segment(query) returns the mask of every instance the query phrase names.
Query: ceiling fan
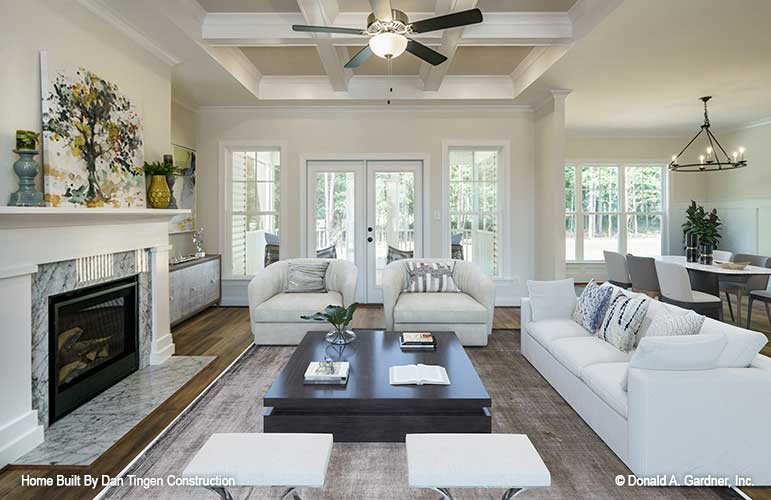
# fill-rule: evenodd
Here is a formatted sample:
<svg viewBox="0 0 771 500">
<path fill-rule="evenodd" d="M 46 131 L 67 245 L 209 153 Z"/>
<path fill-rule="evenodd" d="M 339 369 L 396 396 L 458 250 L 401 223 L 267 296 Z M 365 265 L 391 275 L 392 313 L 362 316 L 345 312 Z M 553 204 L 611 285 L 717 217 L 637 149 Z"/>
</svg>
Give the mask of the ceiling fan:
<svg viewBox="0 0 771 500">
<path fill-rule="evenodd" d="M 362 29 L 328 26 L 293 25 L 292 29 L 299 32 L 334 33 L 365 36 L 369 37 L 368 45 L 363 48 L 346 63 L 345 68 L 356 68 L 373 54 L 388 60 L 397 57 L 406 51 L 435 66 L 442 64 L 447 60 L 446 56 L 411 38 L 411 35 L 480 23 L 484 20 L 481 11 L 477 8 L 422 20 L 411 23 L 404 12 L 391 8 L 391 0 L 369 0 L 373 12 L 369 14 L 366 29 Z"/>
</svg>

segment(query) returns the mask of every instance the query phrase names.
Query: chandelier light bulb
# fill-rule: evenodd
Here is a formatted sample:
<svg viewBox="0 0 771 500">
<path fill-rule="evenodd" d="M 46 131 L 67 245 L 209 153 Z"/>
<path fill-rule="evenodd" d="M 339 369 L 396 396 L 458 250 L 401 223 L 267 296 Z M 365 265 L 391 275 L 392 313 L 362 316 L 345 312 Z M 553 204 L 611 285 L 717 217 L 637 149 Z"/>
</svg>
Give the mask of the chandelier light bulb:
<svg viewBox="0 0 771 500">
<path fill-rule="evenodd" d="M 376 35 L 369 39 L 369 45 L 373 53 L 382 58 L 388 59 L 397 57 L 403 53 L 406 49 L 408 42 L 407 38 L 397 33 L 384 32 Z"/>
<path fill-rule="evenodd" d="M 704 155 L 700 155 L 699 157 L 700 163 L 704 164 L 705 157 Z"/>
<path fill-rule="evenodd" d="M 742 162 L 745 158 L 745 149 L 744 147 L 740 147 L 739 150 L 740 159 Z"/>
<path fill-rule="evenodd" d="M 738 152 L 734 151 L 733 154 L 733 158 L 734 162 L 737 162 L 738 160 Z"/>
</svg>

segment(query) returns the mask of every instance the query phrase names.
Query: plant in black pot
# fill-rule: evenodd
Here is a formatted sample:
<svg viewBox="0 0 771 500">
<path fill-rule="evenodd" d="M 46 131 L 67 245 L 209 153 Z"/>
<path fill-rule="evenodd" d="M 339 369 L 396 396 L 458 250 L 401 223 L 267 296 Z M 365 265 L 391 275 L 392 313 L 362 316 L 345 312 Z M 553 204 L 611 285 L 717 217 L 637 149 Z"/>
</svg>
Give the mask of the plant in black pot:
<svg viewBox="0 0 771 500">
<path fill-rule="evenodd" d="M 301 319 L 315 321 L 324 321 L 330 323 L 335 329 L 326 334 L 325 340 L 330 343 L 340 345 L 349 343 L 356 339 L 356 334 L 347 328 L 352 320 L 358 304 L 354 302 L 347 308 L 337 305 L 328 305 L 323 312 L 318 312 L 309 316 L 301 316 Z"/>
<path fill-rule="evenodd" d="M 691 203 L 686 211 L 686 221 L 682 226 L 684 233 L 684 238 L 686 241 L 687 249 L 692 247 L 694 237 L 698 238 L 699 258 L 699 262 L 705 264 L 712 264 L 712 251 L 717 248 L 721 237 L 720 228 L 722 224 L 715 208 L 708 213 L 703 206 L 697 205 L 695 201 L 691 201 Z"/>
</svg>

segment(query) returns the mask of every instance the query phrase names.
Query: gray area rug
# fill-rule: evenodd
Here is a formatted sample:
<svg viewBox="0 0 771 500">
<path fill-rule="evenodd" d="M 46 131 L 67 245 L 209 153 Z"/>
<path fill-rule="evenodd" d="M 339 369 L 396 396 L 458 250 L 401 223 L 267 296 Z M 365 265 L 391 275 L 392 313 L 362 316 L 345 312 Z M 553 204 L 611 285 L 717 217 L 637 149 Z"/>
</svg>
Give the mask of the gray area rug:
<svg viewBox="0 0 771 500">
<path fill-rule="evenodd" d="M 629 470 L 558 394 L 519 353 L 519 331 L 495 330 L 488 347 L 466 349 L 493 401 L 493 433 L 523 433 L 529 436 L 551 472 L 552 487 L 524 492 L 520 497 L 524 499 L 641 499 L 671 500 L 702 499 L 737 499 L 742 498 L 729 489 L 665 488 L 631 488 L 615 486 L 614 479 L 617 474 L 629 475 Z M 179 475 L 213 432 L 262 432 L 262 398 L 293 352 L 293 347 L 252 347 L 127 473 L 146 478 Z M 304 499 L 368 500 L 373 499 L 436 499 L 439 495 L 428 490 L 412 489 L 407 484 L 406 452 L 403 444 L 380 443 L 350 444 L 334 444 L 325 487 L 321 490 L 308 489 L 301 492 Z M 105 497 L 113 499 L 216 499 L 216 495 L 203 489 L 165 486 L 146 490 L 135 485 L 112 488 Z M 277 499 L 282 491 L 277 488 L 233 488 L 234 499 Z M 454 490 L 455 499 L 476 499 L 499 498 L 503 490 Z"/>
</svg>

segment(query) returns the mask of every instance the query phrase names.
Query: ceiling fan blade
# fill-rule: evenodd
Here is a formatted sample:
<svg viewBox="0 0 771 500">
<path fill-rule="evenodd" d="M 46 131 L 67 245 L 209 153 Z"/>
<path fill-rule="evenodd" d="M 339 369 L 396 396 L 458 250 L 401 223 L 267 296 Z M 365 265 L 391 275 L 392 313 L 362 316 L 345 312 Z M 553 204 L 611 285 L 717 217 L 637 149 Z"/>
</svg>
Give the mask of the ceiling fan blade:
<svg viewBox="0 0 771 500">
<path fill-rule="evenodd" d="M 442 54 L 419 42 L 413 40 L 409 40 L 406 49 L 409 52 L 432 65 L 437 66 L 443 63 L 447 60 L 447 57 Z"/>
<path fill-rule="evenodd" d="M 469 10 L 463 11 L 418 21 L 411 24 L 412 31 L 415 33 L 425 33 L 445 29 L 480 23 L 483 21 L 482 12 L 477 8 Z"/>
<path fill-rule="evenodd" d="M 300 32 L 327 33 L 333 33 L 357 35 L 363 35 L 364 31 L 360 29 L 349 28 L 328 26 L 319 26 L 297 25 L 292 25 L 293 31 Z"/>
<path fill-rule="evenodd" d="M 392 9 L 390 0 L 369 0 L 373 13 L 376 19 L 383 21 L 392 21 Z"/>
<path fill-rule="evenodd" d="M 347 69 L 357 68 L 366 60 L 372 55 L 372 51 L 368 44 L 360 50 L 343 66 Z"/>
</svg>

